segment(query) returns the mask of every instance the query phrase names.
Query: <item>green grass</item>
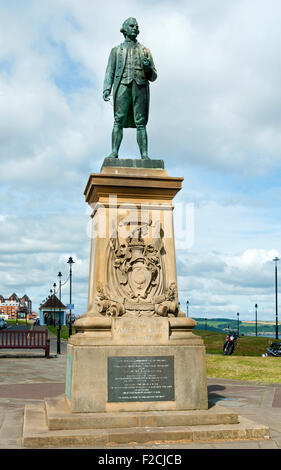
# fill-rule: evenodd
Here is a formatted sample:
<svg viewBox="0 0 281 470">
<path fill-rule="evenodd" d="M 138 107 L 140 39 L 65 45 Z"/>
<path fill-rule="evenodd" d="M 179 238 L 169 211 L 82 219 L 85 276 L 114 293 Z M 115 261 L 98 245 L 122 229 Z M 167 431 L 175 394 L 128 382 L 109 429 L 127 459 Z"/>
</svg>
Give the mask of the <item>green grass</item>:
<svg viewBox="0 0 281 470">
<path fill-rule="evenodd" d="M 273 342 L 277 341 L 273 338 L 249 336 L 241 336 L 238 340 L 237 346 L 233 355 L 246 356 L 260 356 L 266 352 L 266 348 Z M 217 354 L 222 355 L 222 350 L 224 342 L 226 337 L 226 333 L 221 333 L 215 332 L 208 330 L 198 330 L 196 329 L 192 331 L 196 335 L 201 336 L 203 340 L 206 347 L 206 354 Z"/>
<path fill-rule="evenodd" d="M 239 356 L 235 355 L 229 356 L 210 355 L 206 356 L 207 376 L 211 378 L 218 378 L 260 382 L 275 383 L 281 383 L 281 358 L 269 357 L 261 357 Z"/>
<path fill-rule="evenodd" d="M 9 320 L 5 320 L 7 321 L 7 325 L 10 326 L 18 324 L 19 325 L 26 325 L 26 322 L 29 326 L 30 322 L 29 320 L 27 320 L 27 323 L 25 319 L 18 319 L 17 323 L 15 319 L 7 319 Z"/>
<path fill-rule="evenodd" d="M 226 335 L 225 333 L 221 333 L 205 330 L 193 330 L 194 334 L 201 336 L 206 347 L 206 355 L 207 376 L 211 378 L 220 378 L 241 380 L 258 382 L 277 383 L 281 383 L 281 358 L 269 357 L 262 357 L 270 343 L 277 340 L 273 338 L 255 337 L 243 336 L 238 339 L 238 344 L 232 356 L 223 356 L 222 349 Z"/>
<path fill-rule="evenodd" d="M 60 335 L 61 339 L 69 339 L 69 329 L 68 325 L 63 325 L 62 327 L 61 325 L 61 330 Z M 56 335 L 57 337 L 57 327 L 56 327 L 49 325 L 47 327 L 49 331 Z M 72 325 L 72 334 L 75 334 L 76 332 L 75 328 Z"/>
</svg>

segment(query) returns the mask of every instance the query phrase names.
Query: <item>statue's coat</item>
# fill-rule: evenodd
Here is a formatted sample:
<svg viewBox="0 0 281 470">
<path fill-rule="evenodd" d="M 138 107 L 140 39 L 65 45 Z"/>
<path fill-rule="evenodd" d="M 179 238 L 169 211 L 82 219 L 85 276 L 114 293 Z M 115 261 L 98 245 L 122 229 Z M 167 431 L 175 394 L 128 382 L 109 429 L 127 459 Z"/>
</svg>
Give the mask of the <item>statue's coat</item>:
<svg viewBox="0 0 281 470">
<path fill-rule="evenodd" d="M 124 72 L 128 48 L 122 43 L 111 50 L 105 75 L 103 91 L 113 89 L 113 99 L 114 111 L 115 109 L 115 98 Z M 147 95 L 146 123 L 147 125 L 149 110 L 149 81 L 155 81 L 157 77 L 157 73 L 150 50 L 146 47 L 137 42 L 137 46 L 139 49 L 141 58 L 147 58 L 151 61 L 151 66 L 148 70 L 143 66 L 143 75 L 145 82 Z M 125 124 L 124 122 L 124 127 L 136 127 L 134 121 L 132 105 L 131 105 Z"/>
</svg>

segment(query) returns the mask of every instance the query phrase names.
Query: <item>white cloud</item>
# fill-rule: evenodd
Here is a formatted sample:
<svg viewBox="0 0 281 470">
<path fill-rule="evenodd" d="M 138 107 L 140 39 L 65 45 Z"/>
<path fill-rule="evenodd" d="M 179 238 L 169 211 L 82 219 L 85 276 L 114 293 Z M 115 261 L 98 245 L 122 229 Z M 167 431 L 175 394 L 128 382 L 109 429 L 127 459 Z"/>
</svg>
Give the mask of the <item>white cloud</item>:
<svg viewBox="0 0 281 470">
<path fill-rule="evenodd" d="M 56 160 L 58 153 L 71 165 L 98 155 L 101 159 L 109 150 L 112 121 L 112 110 L 101 98 L 103 76 L 110 48 L 123 40 L 119 30 L 122 22 L 132 10 L 139 21 L 141 31 L 140 40 L 151 48 L 159 73 L 159 79 L 151 85 L 151 113 L 149 127 L 151 154 L 169 159 L 176 147 L 178 162 L 237 172 L 264 172 L 280 163 L 280 123 L 278 105 L 280 93 L 278 77 L 281 70 L 281 63 L 278 54 L 272 54 L 281 38 L 277 19 L 281 10 L 280 4 L 273 0 L 266 3 L 252 0 L 233 2 L 179 2 L 177 8 L 174 3 L 152 2 L 143 9 L 143 3 L 124 1 L 121 5 L 111 2 L 109 6 L 83 0 L 78 5 L 75 1 L 42 3 L 30 2 L 16 14 L 14 9 L 4 8 L 1 23 L 2 60 L 12 60 L 9 74 L 2 72 L 0 79 L 2 102 L 2 155 L 12 151 L 11 159 L 30 158 L 36 161 L 38 154 L 45 154 L 45 146 L 52 149 L 51 163 Z M 75 75 L 82 74 L 92 85 L 69 91 L 57 88 L 55 78 L 64 74 L 64 61 L 71 61 L 63 79 L 71 81 L 71 66 Z M 122 147 L 124 154 L 138 153 L 135 138 L 131 138 L 132 132 L 126 131 Z M 11 134 L 15 140 L 11 148 Z"/>
<path fill-rule="evenodd" d="M 204 313 L 213 316 L 233 317 L 239 310 L 244 320 L 252 319 L 253 305 L 258 302 L 264 318 L 272 321 L 274 309 L 274 267 L 273 258 L 281 254 L 275 250 L 263 250 L 249 249 L 238 255 L 227 255 L 223 252 L 207 254 L 197 253 L 181 254 L 180 269 L 178 268 L 180 297 L 184 302 L 189 299 L 193 309 L 193 316 L 200 316 Z"/>
<path fill-rule="evenodd" d="M 210 307 L 209 312 L 235 312 L 242 307 L 246 312 L 258 294 L 265 316 L 271 314 L 272 253 L 280 253 L 280 237 L 279 180 L 271 181 L 280 167 L 280 84 L 281 60 L 278 54 L 281 37 L 279 22 L 281 7 L 280 1 L 242 0 L 233 1 L 193 0 L 130 1 L 102 3 L 95 0 L 60 0 L 17 2 L 12 1 L 0 6 L 0 170 L 1 174 L 0 259 L 1 280 L 0 293 L 7 295 L 9 290 L 28 289 L 38 304 L 46 294 L 60 269 L 64 269 L 64 280 L 67 276 L 66 257 L 75 256 L 74 293 L 79 298 L 78 309 L 86 308 L 89 246 L 86 230 L 88 220 L 83 195 L 89 172 L 98 172 L 105 156 L 109 153 L 113 120 L 112 106 L 102 101 L 102 86 L 107 59 L 111 48 L 124 40 L 119 30 L 124 19 L 132 15 L 138 19 L 141 32 L 139 40 L 151 49 L 159 75 L 157 81 L 151 85 L 151 105 L 148 129 L 151 158 L 163 158 L 171 176 L 185 176 L 183 190 L 177 198 L 195 205 L 195 243 L 186 253 L 177 246 L 180 296 L 191 295 L 198 309 Z M 125 130 L 120 156 L 139 157 L 134 130 Z M 246 186 L 256 189 L 253 195 Z"/>
</svg>

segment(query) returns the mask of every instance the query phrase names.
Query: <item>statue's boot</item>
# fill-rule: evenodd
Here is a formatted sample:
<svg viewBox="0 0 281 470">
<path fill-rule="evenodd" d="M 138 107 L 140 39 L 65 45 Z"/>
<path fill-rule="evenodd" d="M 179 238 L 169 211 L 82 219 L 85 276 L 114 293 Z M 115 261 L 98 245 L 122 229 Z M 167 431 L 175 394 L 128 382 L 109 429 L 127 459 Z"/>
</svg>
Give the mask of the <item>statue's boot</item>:
<svg viewBox="0 0 281 470">
<path fill-rule="evenodd" d="M 139 146 L 141 157 L 143 159 L 149 159 L 148 154 L 148 145 L 147 138 L 146 127 L 144 126 L 141 126 L 137 127 L 137 142 Z"/>
<path fill-rule="evenodd" d="M 109 158 L 118 158 L 119 149 L 123 138 L 123 128 L 119 127 L 118 125 L 114 125 L 112 133 L 112 151 L 110 155 L 109 154 Z"/>
</svg>

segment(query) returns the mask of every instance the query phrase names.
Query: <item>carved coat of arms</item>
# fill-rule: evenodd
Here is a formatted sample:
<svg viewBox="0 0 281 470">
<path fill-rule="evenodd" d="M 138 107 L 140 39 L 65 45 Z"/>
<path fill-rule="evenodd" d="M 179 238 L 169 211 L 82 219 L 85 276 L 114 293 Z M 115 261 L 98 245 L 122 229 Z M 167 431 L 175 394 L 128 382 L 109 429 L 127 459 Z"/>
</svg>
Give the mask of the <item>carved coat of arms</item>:
<svg viewBox="0 0 281 470">
<path fill-rule="evenodd" d="M 158 315 L 163 316 L 174 315 L 178 315 L 178 303 L 176 282 L 171 282 L 167 287 L 165 263 L 164 258 L 165 253 L 159 229 L 159 237 L 152 239 L 152 242 L 145 242 L 142 236 L 148 224 L 141 225 L 136 223 L 137 226 L 125 240 L 121 242 L 116 229 L 109 241 L 104 285 L 99 285 L 96 297 L 95 307 L 98 313 L 105 315 L 118 316 L 124 315 L 129 316 L 153 316 Z"/>
</svg>

